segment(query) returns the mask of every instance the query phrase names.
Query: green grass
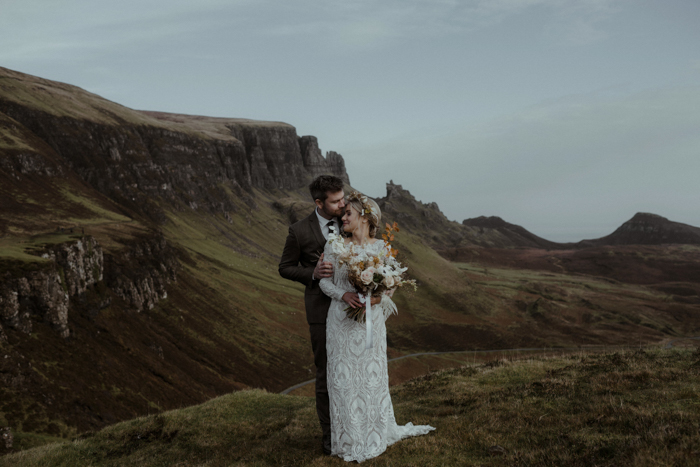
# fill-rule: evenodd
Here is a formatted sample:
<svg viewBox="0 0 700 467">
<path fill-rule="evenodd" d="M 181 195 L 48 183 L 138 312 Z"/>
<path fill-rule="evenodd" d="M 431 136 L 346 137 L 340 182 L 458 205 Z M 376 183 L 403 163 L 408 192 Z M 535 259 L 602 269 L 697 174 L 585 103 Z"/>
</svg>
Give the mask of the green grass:
<svg viewBox="0 0 700 467">
<path fill-rule="evenodd" d="M 0 259 L 4 260 L 25 262 L 30 263 L 45 263 L 48 261 L 36 253 L 43 251 L 45 246 L 73 242 L 80 238 L 80 234 L 58 233 L 46 233 L 29 237 L 19 236 L 9 236 L 0 238 Z"/>
<path fill-rule="evenodd" d="M 83 225 L 100 224 L 110 222 L 115 222 L 119 223 L 128 222 L 133 222 L 130 218 L 109 210 L 97 203 L 95 199 L 92 199 L 87 196 L 78 194 L 67 186 L 63 186 L 60 190 L 62 196 L 68 201 L 74 204 L 77 204 L 87 209 L 92 214 L 88 217 L 72 218 L 65 219 L 69 223 L 79 223 Z"/>
<path fill-rule="evenodd" d="M 694 465 L 700 453 L 700 352 L 688 349 L 649 350 L 498 361 L 431 373 L 391 389 L 397 421 L 434 425 L 438 430 L 424 437 L 402 440 L 366 466 L 410 465 L 431 466 L 454 465 L 651 466 Z M 197 465 L 215 466 L 346 465 L 341 459 L 322 457 L 313 398 L 269 394 L 258 389 L 229 394 L 195 406 L 116 424 L 95 433 L 87 433 L 70 442 L 56 443 L 0 458 L 0 465 L 40 466 Z"/>
<path fill-rule="evenodd" d="M 1 113 L 0 114 L 0 150 L 30 150 L 34 149 L 27 141 L 25 137 L 20 133 L 22 132 L 15 129 L 11 129 L 11 126 L 17 125 L 17 122 Z"/>
</svg>

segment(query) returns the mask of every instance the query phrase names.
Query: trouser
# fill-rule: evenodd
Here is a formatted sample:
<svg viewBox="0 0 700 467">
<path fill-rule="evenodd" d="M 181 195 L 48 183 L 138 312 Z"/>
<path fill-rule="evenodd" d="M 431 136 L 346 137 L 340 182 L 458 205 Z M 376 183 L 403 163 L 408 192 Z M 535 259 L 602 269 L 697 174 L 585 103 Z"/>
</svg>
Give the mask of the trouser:
<svg viewBox="0 0 700 467">
<path fill-rule="evenodd" d="M 330 417 L 329 400 L 326 377 L 327 371 L 326 332 L 326 324 L 310 324 L 310 334 L 316 370 L 315 392 L 316 398 L 316 408 L 320 424 L 324 435 L 330 434 Z"/>
</svg>

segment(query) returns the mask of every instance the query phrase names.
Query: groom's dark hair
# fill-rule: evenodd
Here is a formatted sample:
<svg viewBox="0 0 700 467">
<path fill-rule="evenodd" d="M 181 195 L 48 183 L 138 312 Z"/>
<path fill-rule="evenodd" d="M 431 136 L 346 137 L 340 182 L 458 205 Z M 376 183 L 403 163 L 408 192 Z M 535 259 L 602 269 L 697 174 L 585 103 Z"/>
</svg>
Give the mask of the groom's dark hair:
<svg viewBox="0 0 700 467">
<path fill-rule="evenodd" d="M 309 186 L 309 190 L 311 195 L 315 201 L 317 199 L 324 203 L 327 198 L 329 193 L 336 193 L 344 189 L 344 181 L 338 177 L 330 175 L 321 175 L 314 179 Z"/>
</svg>

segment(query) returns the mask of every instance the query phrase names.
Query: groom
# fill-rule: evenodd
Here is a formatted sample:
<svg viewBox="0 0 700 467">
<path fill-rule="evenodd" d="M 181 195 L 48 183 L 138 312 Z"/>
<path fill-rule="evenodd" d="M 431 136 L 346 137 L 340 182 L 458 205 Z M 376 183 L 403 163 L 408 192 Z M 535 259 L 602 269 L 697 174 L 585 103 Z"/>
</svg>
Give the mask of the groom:
<svg viewBox="0 0 700 467">
<path fill-rule="evenodd" d="M 333 276 L 332 263 L 323 261 L 323 251 L 331 227 L 338 234 L 342 225 L 339 219 L 343 215 L 345 206 L 343 189 L 344 183 L 340 178 L 329 175 L 320 175 L 310 184 L 309 189 L 317 207 L 310 215 L 290 226 L 288 235 L 279 265 L 279 272 L 282 277 L 305 284 L 305 305 L 316 369 L 316 407 L 323 434 L 322 447 L 324 454 L 330 455 L 331 449 L 329 399 L 326 382 L 326 319 L 331 299 L 322 292 L 319 286 L 319 279 Z"/>
</svg>

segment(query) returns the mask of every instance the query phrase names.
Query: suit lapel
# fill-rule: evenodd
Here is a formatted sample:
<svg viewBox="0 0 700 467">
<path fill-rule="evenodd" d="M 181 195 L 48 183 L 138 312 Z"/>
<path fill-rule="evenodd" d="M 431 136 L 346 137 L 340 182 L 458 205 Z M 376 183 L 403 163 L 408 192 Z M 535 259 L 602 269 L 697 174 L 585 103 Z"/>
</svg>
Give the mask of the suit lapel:
<svg viewBox="0 0 700 467">
<path fill-rule="evenodd" d="M 308 217 L 311 229 L 319 245 L 325 245 L 325 239 L 322 233 L 317 216 L 315 211 Z"/>
</svg>

